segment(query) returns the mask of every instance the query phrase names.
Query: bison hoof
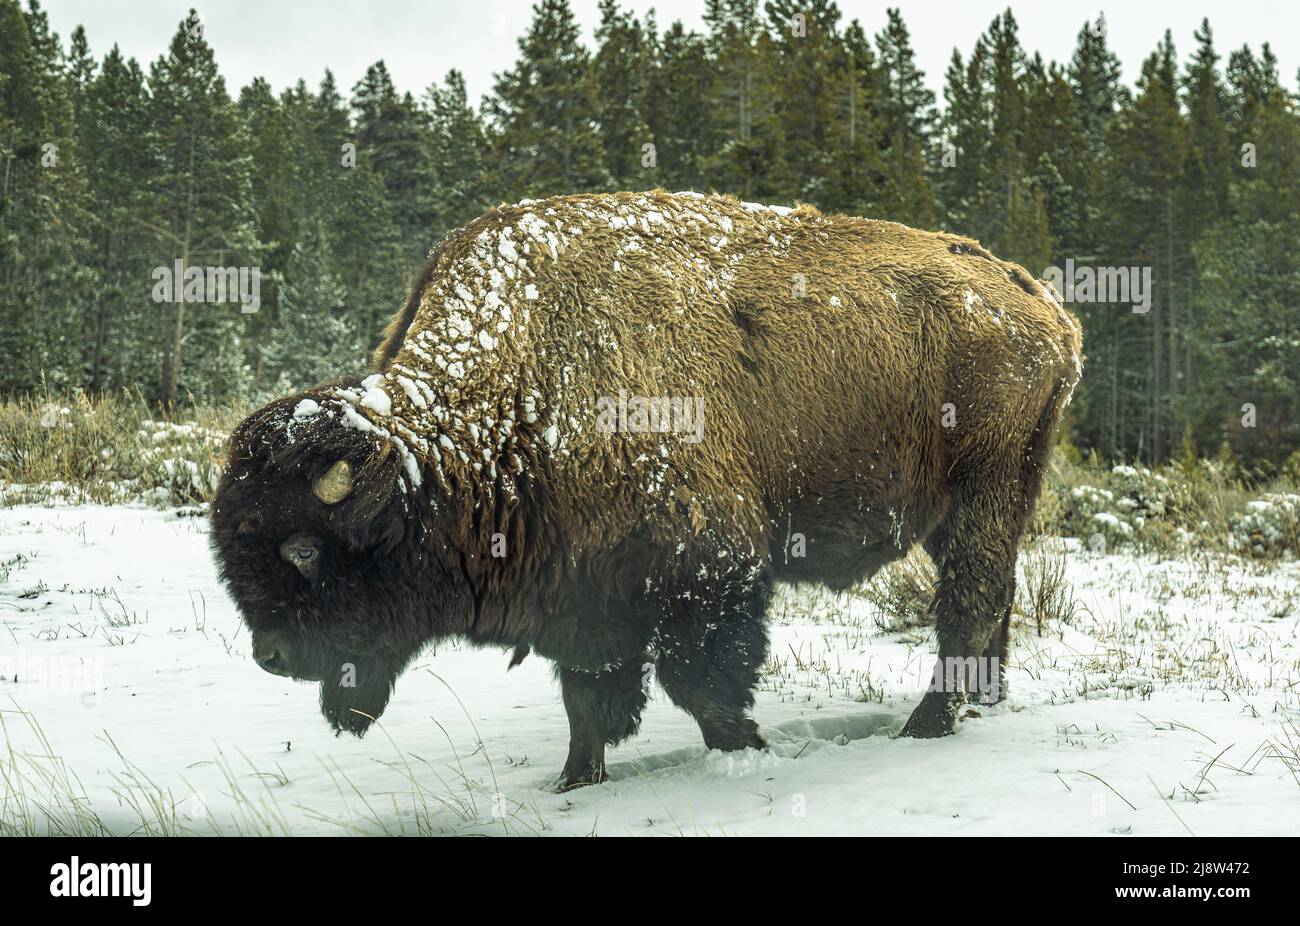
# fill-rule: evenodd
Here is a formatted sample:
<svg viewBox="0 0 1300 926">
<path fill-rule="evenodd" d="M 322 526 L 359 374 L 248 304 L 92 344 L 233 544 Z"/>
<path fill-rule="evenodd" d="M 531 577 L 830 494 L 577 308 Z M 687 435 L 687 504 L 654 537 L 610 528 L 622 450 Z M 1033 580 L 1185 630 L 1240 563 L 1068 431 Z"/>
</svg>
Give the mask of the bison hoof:
<svg viewBox="0 0 1300 926">
<path fill-rule="evenodd" d="M 955 733 L 956 711 L 961 699 L 941 694 L 928 693 L 911 715 L 901 731 L 900 736 L 923 738 L 935 738 L 950 735 Z"/>
<path fill-rule="evenodd" d="M 994 706 L 1001 703 L 1007 699 L 1007 691 L 1005 687 L 1001 687 L 995 691 L 982 692 L 971 696 L 971 702 L 982 706 Z"/>
<path fill-rule="evenodd" d="M 953 725 L 940 719 L 932 718 L 917 718 L 914 714 L 905 725 L 899 735 L 904 737 L 927 738 L 936 738 L 953 734 L 955 730 Z"/>
<path fill-rule="evenodd" d="M 763 750 L 767 748 L 767 743 L 758 731 L 756 723 L 746 717 L 744 720 L 733 725 L 703 729 L 706 749 L 717 749 L 723 751 L 734 751 L 749 748 Z"/>
<path fill-rule="evenodd" d="M 594 784 L 600 784 L 609 779 L 603 765 L 595 768 L 589 768 L 575 772 L 568 769 L 561 773 L 554 787 L 555 793 L 564 793 L 579 788 Z"/>
</svg>

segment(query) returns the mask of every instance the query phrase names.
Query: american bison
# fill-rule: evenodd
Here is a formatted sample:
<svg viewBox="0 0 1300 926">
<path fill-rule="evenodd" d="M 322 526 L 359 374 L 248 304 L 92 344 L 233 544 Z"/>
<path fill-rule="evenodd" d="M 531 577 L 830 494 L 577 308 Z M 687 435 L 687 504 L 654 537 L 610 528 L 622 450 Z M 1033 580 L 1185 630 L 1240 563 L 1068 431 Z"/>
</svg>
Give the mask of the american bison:
<svg viewBox="0 0 1300 926">
<path fill-rule="evenodd" d="M 1059 416 L 1080 376 L 1081 328 L 1043 284 L 967 239 L 886 222 L 748 204 L 728 197 L 655 192 L 560 196 L 495 209 L 451 235 L 437 248 L 374 358 L 377 373 L 322 385 L 266 405 L 238 426 L 212 510 L 214 551 L 224 580 L 251 631 L 254 658 L 267 672 L 321 682 L 321 710 L 334 728 L 360 734 L 383 711 L 399 674 L 426 643 L 452 635 L 554 660 L 572 735 L 562 786 L 602 781 L 605 749 L 637 731 L 651 665 L 669 698 L 695 718 L 710 749 L 764 746 L 749 710 L 767 647 L 764 617 L 775 582 L 812 582 L 847 589 L 921 541 L 939 568 L 934 609 L 942 669 L 910 717 L 902 732 L 923 737 L 952 733 L 958 706 L 973 688 L 969 667 L 1005 654 L 1018 542 L 1032 509 Z"/>
</svg>

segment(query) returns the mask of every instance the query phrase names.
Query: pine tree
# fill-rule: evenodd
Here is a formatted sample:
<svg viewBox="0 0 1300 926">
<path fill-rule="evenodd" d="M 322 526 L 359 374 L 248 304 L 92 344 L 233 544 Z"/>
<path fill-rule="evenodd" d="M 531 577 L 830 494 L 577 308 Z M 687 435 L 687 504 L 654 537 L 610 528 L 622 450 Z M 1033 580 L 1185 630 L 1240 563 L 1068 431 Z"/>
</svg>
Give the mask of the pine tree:
<svg viewBox="0 0 1300 926">
<path fill-rule="evenodd" d="M 793 199 L 795 185 L 786 160 L 785 145 L 772 89 L 774 45 L 759 19 L 756 0 L 707 0 L 704 19 L 709 29 L 709 56 L 716 72 L 710 96 L 713 104 L 710 120 L 718 127 L 717 149 L 705 159 L 705 172 L 714 188 L 748 199 L 777 201 Z"/>
<path fill-rule="evenodd" d="M 1093 235 L 1090 206 L 1097 183 L 1097 175 L 1065 73 L 1054 63 L 1046 67 L 1036 54 L 1026 69 L 1023 138 L 1022 144 L 1024 159 L 1033 188 L 1043 195 L 1045 212 L 1051 232 L 1052 263 L 1057 266 L 1065 256 L 1087 261 Z"/>
<path fill-rule="evenodd" d="M 159 152 L 156 192 L 159 215 L 155 224 L 158 265 L 168 268 L 178 259 L 183 265 L 255 266 L 258 255 L 256 232 L 252 222 L 251 162 L 244 126 L 218 72 L 212 50 L 203 37 L 199 17 L 192 9 L 171 40 L 169 52 L 151 65 L 148 83 L 151 99 L 150 120 L 157 129 Z M 170 331 L 163 344 L 159 396 L 165 406 L 172 406 L 185 390 L 204 400 L 245 393 L 249 375 L 241 308 L 237 303 L 198 307 L 189 314 L 184 299 L 175 299 Z"/>
<path fill-rule="evenodd" d="M 48 18 L 34 1 L 24 13 L 13 0 L 1 0 L 0 5 L 0 217 L 0 354 L 8 358 L 0 375 L 0 384 L 11 389 L 34 389 L 43 379 L 52 385 L 81 387 L 84 373 L 81 305 L 90 299 L 97 281 L 88 263 L 88 193 L 74 135 L 72 87 L 58 37 L 49 31 Z"/>
<path fill-rule="evenodd" d="M 652 163 L 656 158 L 645 157 L 652 150 L 644 147 L 653 143 L 644 113 L 652 58 L 652 47 L 639 21 L 618 6 L 617 0 L 600 0 L 601 20 L 596 32 L 597 50 L 593 60 L 593 76 L 604 162 L 614 187 L 635 189 L 651 185 L 655 174 Z"/>
<path fill-rule="evenodd" d="M 431 162 L 431 143 L 427 115 L 418 107 L 409 93 L 399 95 L 383 62 L 379 61 L 368 69 L 364 78 L 354 89 L 353 106 L 356 116 L 358 157 L 383 180 L 388 202 L 403 241 L 407 242 L 407 278 L 412 283 L 423 257 L 434 237 L 433 189 L 436 183 Z"/>
<path fill-rule="evenodd" d="M 252 196 L 257 212 L 257 237 L 262 246 L 261 266 L 263 277 L 260 311 L 249 322 L 247 349 L 252 358 L 254 387 L 264 387 L 267 377 L 263 365 L 265 355 L 260 346 L 278 324 L 281 313 L 280 285 L 304 223 L 311 219 L 307 214 L 310 195 L 304 166 L 309 163 L 300 130 L 293 120 L 303 107 L 304 87 L 289 89 L 279 101 L 265 80 L 258 77 L 240 92 L 239 106 L 251 144 L 252 162 Z"/>
<path fill-rule="evenodd" d="M 954 50 L 946 71 L 944 93 L 946 104 L 941 130 L 944 148 L 936 185 L 947 227 L 956 230 L 977 228 L 982 197 L 989 183 L 991 160 L 985 156 L 991 144 L 991 99 L 983 81 L 988 51 L 982 36 L 976 43 L 968 60 L 964 61 L 959 51 Z"/>
<path fill-rule="evenodd" d="M 1178 286 L 1181 257 L 1189 252 L 1191 230 L 1180 225 L 1179 202 L 1189 145 L 1187 125 L 1179 106 L 1176 54 L 1168 31 L 1155 52 L 1144 62 L 1136 99 L 1111 125 L 1107 171 L 1111 195 L 1125 206 L 1108 216 L 1105 250 L 1109 265 L 1152 267 L 1154 296 L 1149 314 L 1125 316 L 1123 307 L 1117 307 L 1110 349 L 1112 407 L 1111 450 L 1160 461 L 1171 447 L 1171 435 L 1181 434 L 1181 423 L 1171 413 L 1172 401 L 1179 387 L 1176 378 L 1179 365 L 1171 355 L 1171 337 L 1176 337 L 1179 305 L 1186 297 L 1185 289 Z M 1135 407 L 1118 409 L 1122 394 L 1138 397 Z"/>
<path fill-rule="evenodd" d="M 401 228 L 385 181 L 360 139 L 360 126 L 354 127 L 331 74 L 327 71 L 313 102 L 311 135 L 322 158 L 319 177 L 325 191 L 319 213 L 334 255 L 334 272 L 346 288 L 344 301 L 363 345 L 368 350 L 376 347 L 397 300 L 412 285 L 419 248 L 431 246 L 437 235 L 436 224 L 413 240 Z M 369 109 L 374 120 L 380 119 L 380 107 Z"/>
<path fill-rule="evenodd" d="M 859 22 L 854 20 L 845 30 L 834 72 L 833 94 L 835 103 L 834 118 L 827 134 L 830 151 L 823 201 L 826 210 L 877 217 L 888 207 L 889 197 L 885 188 L 886 180 L 884 154 L 888 147 L 880 109 L 884 80 L 870 43 Z"/>
<path fill-rule="evenodd" d="M 978 238 L 993 251 L 1040 274 L 1052 254 L 1052 239 L 1047 217 L 1047 192 L 1062 183 L 1050 157 L 1043 161 L 1045 143 L 1041 139 L 1036 146 L 1026 139 L 1027 100 L 1036 82 L 1044 85 L 1048 79 L 1039 62 L 1039 75 L 1030 74 L 1013 15 L 1009 10 L 996 17 L 978 41 L 966 65 L 955 52 L 946 76 L 947 111 L 943 134 L 950 147 L 944 155 L 954 162 L 943 169 L 942 196 L 948 221 L 955 230 Z"/>
<path fill-rule="evenodd" d="M 313 180 L 323 185 L 316 193 L 322 193 L 329 188 L 329 179 L 336 179 L 342 174 L 349 150 L 345 146 L 357 143 L 346 103 L 339 92 L 335 78 L 331 71 L 327 69 L 316 92 L 307 103 L 308 108 L 305 147 L 307 151 Z"/>
<path fill-rule="evenodd" d="M 335 262 L 324 222 L 317 222 L 307 228 L 294 247 L 285 271 L 286 281 L 282 291 L 279 320 L 264 349 L 267 368 L 275 373 L 274 394 L 282 394 L 351 372 L 359 372 L 365 368 L 364 340 L 357 330 L 356 319 L 346 309 L 347 288 L 333 271 Z"/>
<path fill-rule="evenodd" d="M 987 210 L 982 225 L 988 228 L 985 239 L 989 246 L 1007 258 L 1022 263 L 1038 274 L 1050 259 L 1050 243 L 1043 192 L 1032 184 L 1026 159 L 1025 121 L 1026 97 L 1025 79 L 1027 63 L 1018 35 L 1018 25 L 1009 9 L 994 20 L 986 34 L 989 50 L 987 78 L 990 82 L 992 109 L 991 135 L 995 142 L 987 154 L 991 161 L 991 182 L 985 202 Z"/>
<path fill-rule="evenodd" d="M 433 207 L 434 218 L 433 241 L 475 218 L 493 204 L 493 193 L 484 168 L 490 159 L 490 145 L 482 119 L 469 103 L 463 76 L 454 69 L 446 75 L 443 87 L 431 86 L 425 95 L 430 114 L 430 130 L 433 174 L 436 178 Z"/>
<path fill-rule="evenodd" d="M 833 0 L 772 0 L 766 7 L 772 44 L 772 90 L 776 98 L 776 124 L 784 139 L 784 154 L 793 185 L 792 195 L 799 200 L 825 206 L 832 157 L 830 141 L 836 116 L 837 92 L 841 79 L 839 72 L 843 64 L 838 24 L 840 13 Z"/>
<path fill-rule="evenodd" d="M 1228 440 L 1248 460 L 1283 459 L 1300 447 L 1300 415 L 1296 414 L 1295 397 L 1300 391 L 1300 317 L 1294 309 L 1300 302 L 1300 254 L 1293 245 L 1300 236 L 1300 138 L 1300 114 L 1293 99 L 1278 85 L 1271 55 L 1251 66 L 1253 57 L 1244 49 L 1229 68 L 1230 110 L 1243 115 L 1250 125 L 1245 135 L 1255 147 L 1253 157 L 1242 151 L 1232 165 L 1227 216 L 1194 243 L 1198 314 L 1188 342 L 1196 374 L 1189 387 L 1188 414 L 1204 447 Z M 1255 406 L 1256 427 L 1243 428 L 1243 405 Z"/>
<path fill-rule="evenodd" d="M 90 52 L 88 40 L 84 28 L 78 25 L 72 33 L 66 66 L 72 109 L 72 121 L 74 126 L 81 126 L 85 101 L 91 83 L 95 77 L 96 63 Z"/>
<path fill-rule="evenodd" d="M 493 141 L 500 163 L 499 190 L 505 198 L 535 197 L 607 188 L 609 184 L 598 127 L 599 115 L 590 55 L 579 39 L 579 29 L 567 0 L 539 0 L 528 32 L 519 41 L 520 57 L 514 68 L 498 76 L 488 107 L 495 124 Z"/>
<path fill-rule="evenodd" d="M 655 175 L 660 185 L 676 190 L 701 190 L 712 186 L 706 175 L 706 161 L 718 146 L 718 128 L 712 117 L 713 109 L 710 98 L 715 78 L 705 38 L 697 33 L 689 31 L 679 21 L 672 24 L 655 46 L 655 62 L 647 79 L 645 116 L 649 132 L 655 146 Z"/>
<path fill-rule="evenodd" d="M 0 157 L 3 161 L 3 184 L 0 188 L 0 355 L 6 358 L 0 377 L 6 389 L 32 388 L 39 380 L 42 370 L 40 314 L 34 293 L 41 249 L 35 238 L 47 231 L 45 216 L 51 191 L 42 172 L 43 147 L 51 137 L 50 122 L 40 90 L 40 69 L 23 12 L 14 0 L 0 0 L 0 92 L 3 104 L 0 108 Z"/>
<path fill-rule="evenodd" d="M 1231 53 L 1226 71 L 1228 87 L 1228 109 L 1227 122 L 1230 128 L 1231 148 L 1236 152 L 1240 152 L 1240 146 L 1254 136 L 1257 117 L 1260 111 L 1287 94 L 1280 82 L 1276 59 L 1268 42 L 1262 45 L 1260 58 L 1256 58 L 1249 47 L 1245 46 Z"/>
<path fill-rule="evenodd" d="M 1122 69 L 1118 57 L 1109 49 L 1107 24 L 1104 15 L 1099 13 L 1095 21 L 1086 22 L 1078 34 L 1076 47 L 1066 73 L 1075 99 L 1075 106 L 1093 159 L 1101 158 L 1106 148 L 1106 132 L 1120 108 L 1130 102 L 1131 96 L 1121 80 Z"/>
<path fill-rule="evenodd" d="M 879 63 L 884 77 L 884 88 L 880 98 L 880 115 L 886 138 L 884 198 L 881 217 L 923 227 L 933 226 L 936 222 L 934 195 L 926 171 L 926 160 L 937 121 L 933 94 L 925 84 L 924 75 L 916 65 L 909 33 L 898 8 L 887 9 L 887 25 L 876 37 Z"/>
<path fill-rule="evenodd" d="M 162 341 L 161 307 L 153 303 L 144 284 L 157 261 L 145 259 L 153 240 L 152 184 L 160 167 L 157 141 L 150 117 L 142 70 L 134 59 L 125 59 L 115 45 L 104 58 L 98 73 L 87 88 L 78 127 L 82 147 L 94 148 L 82 156 L 87 166 L 94 218 L 91 235 L 100 280 L 88 329 L 89 387 L 93 392 L 125 389 L 156 379 L 158 367 L 157 347 Z"/>
<path fill-rule="evenodd" d="M 1198 182 L 1186 190 L 1188 198 L 1199 206 L 1188 218 L 1200 225 L 1213 224 L 1226 210 L 1232 157 L 1227 122 L 1230 115 L 1226 92 L 1217 64 L 1219 57 L 1214 48 L 1212 31 L 1208 20 L 1203 20 L 1195 35 L 1198 45 L 1183 79 L 1191 152 L 1197 163 L 1195 170 Z"/>
</svg>

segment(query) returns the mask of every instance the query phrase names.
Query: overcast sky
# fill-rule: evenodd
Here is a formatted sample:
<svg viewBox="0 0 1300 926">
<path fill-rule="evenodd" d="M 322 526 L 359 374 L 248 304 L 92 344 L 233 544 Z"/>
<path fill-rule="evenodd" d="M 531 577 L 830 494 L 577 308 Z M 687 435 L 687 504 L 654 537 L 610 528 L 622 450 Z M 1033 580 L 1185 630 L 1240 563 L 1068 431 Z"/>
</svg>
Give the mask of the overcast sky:
<svg viewBox="0 0 1300 926">
<path fill-rule="evenodd" d="M 491 90 L 494 74 L 508 68 L 517 55 L 517 40 L 531 17 L 531 4 L 525 0 L 204 0 L 194 4 L 204 19 L 207 35 L 232 94 L 256 76 L 266 77 L 277 90 L 304 78 L 314 88 L 326 67 L 332 68 L 346 96 L 370 63 L 383 58 L 400 89 L 419 93 L 453 67 L 465 73 L 472 100 Z M 1179 0 L 1175 2 L 1087 2 L 1077 6 L 1058 0 L 1010 0 L 1025 48 L 1060 62 L 1068 61 L 1083 20 L 1105 11 L 1113 49 L 1123 62 L 1125 80 L 1132 85 L 1142 64 L 1166 28 L 1171 28 L 1182 61 L 1192 47 L 1192 34 L 1203 17 L 1209 16 L 1221 56 L 1247 42 L 1257 51 L 1263 41 L 1273 41 L 1285 85 L 1295 90 L 1300 56 L 1300 4 L 1292 0 Z M 144 66 L 161 55 L 191 4 L 172 0 L 45 0 L 52 24 L 65 44 L 77 23 L 85 26 L 94 55 L 99 59 L 115 43 Z M 845 0 L 838 5 L 846 21 L 857 17 L 872 36 L 884 25 L 886 5 L 900 5 L 928 80 L 942 104 L 942 79 L 954 45 L 965 55 L 992 18 L 1008 5 L 1008 0 L 896 0 L 892 3 Z M 661 30 L 675 19 L 700 30 L 704 0 L 624 0 L 623 5 L 640 13 L 655 8 Z M 598 0 L 571 0 L 589 46 L 598 20 Z"/>
</svg>

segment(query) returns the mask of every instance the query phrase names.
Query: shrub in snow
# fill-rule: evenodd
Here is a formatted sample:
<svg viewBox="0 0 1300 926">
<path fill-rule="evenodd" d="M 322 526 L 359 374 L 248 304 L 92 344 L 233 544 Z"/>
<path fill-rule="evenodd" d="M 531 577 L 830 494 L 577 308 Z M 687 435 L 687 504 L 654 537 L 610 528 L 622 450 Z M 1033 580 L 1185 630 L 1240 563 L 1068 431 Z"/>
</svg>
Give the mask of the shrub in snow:
<svg viewBox="0 0 1300 926">
<path fill-rule="evenodd" d="M 1273 556 L 1297 552 L 1300 535 L 1300 495 L 1290 494 L 1266 494 L 1248 503 L 1246 511 L 1231 520 L 1229 543 L 1231 548 L 1258 556 Z"/>
<path fill-rule="evenodd" d="M 1116 497 L 1116 506 L 1134 518 L 1145 520 L 1164 517 L 1171 513 L 1172 494 L 1169 482 L 1165 477 L 1146 468 L 1138 469 L 1130 466 L 1120 465 L 1112 469 L 1111 487 Z"/>
<path fill-rule="evenodd" d="M 1086 540 L 1099 533 L 1106 539 L 1108 547 L 1117 542 L 1127 542 L 1132 536 L 1133 528 L 1126 520 L 1127 514 L 1119 507 L 1114 493 L 1107 489 L 1092 485 L 1075 485 L 1060 500 L 1060 516 L 1061 526 L 1066 533 Z"/>
</svg>

